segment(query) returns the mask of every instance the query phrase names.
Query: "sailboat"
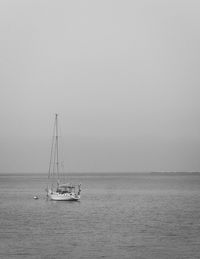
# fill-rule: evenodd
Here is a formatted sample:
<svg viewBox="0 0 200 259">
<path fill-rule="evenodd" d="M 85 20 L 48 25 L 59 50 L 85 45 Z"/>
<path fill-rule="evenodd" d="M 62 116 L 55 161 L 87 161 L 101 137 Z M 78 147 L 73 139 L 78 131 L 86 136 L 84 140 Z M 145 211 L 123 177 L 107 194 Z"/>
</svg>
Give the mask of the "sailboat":
<svg viewBox="0 0 200 259">
<path fill-rule="evenodd" d="M 59 158 L 59 146 L 58 125 L 58 114 L 55 114 L 55 118 L 53 130 L 53 134 L 52 141 L 50 158 L 48 174 L 48 181 L 46 190 L 47 192 L 47 196 L 50 200 L 63 201 L 80 201 L 81 185 L 80 183 L 77 187 L 75 185 L 71 183 L 66 183 L 63 178 L 62 180 Z"/>
</svg>

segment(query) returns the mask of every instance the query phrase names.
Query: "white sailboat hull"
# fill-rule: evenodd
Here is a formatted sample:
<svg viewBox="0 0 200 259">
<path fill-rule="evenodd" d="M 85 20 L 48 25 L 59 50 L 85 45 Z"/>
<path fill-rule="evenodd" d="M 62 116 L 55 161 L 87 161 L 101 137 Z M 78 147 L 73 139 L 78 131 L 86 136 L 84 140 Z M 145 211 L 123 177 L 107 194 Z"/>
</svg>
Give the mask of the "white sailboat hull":
<svg viewBox="0 0 200 259">
<path fill-rule="evenodd" d="M 60 194 L 62 193 L 52 192 L 54 193 L 50 193 L 49 196 L 51 200 L 60 201 L 78 201 L 80 199 L 80 195 L 78 195 L 74 193 L 68 193 Z"/>
</svg>

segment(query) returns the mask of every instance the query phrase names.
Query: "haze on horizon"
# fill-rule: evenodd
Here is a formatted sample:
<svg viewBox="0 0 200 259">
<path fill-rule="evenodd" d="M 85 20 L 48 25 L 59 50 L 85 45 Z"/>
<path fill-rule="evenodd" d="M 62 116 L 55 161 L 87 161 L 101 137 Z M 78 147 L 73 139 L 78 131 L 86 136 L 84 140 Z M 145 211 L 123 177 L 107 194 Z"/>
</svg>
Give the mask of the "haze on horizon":
<svg viewBox="0 0 200 259">
<path fill-rule="evenodd" d="M 200 78 L 199 74 L 200 62 L 200 5 L 199 1 L 155 0 L 149 1 L 115 0 L 97 1 L 87 0 L 83 1 L 19 0 L 0 0 L 0 74 L 0 116 L 1 120 L 0 135 L 0 172 L 46 172 L 48 168 L 53 121 L 55 112 L 59 114 L 64 145 L 64 159 L 66 172 L 110 172 L 175 171 L 200 171 L 200 101 Z"/>
</svg>

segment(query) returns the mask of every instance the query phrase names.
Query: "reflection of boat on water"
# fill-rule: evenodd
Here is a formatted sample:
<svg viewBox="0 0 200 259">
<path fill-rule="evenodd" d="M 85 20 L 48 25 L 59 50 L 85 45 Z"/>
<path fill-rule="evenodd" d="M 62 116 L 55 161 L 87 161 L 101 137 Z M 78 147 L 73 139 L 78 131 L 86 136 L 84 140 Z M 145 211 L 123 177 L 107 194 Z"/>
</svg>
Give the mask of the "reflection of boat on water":
<svg viewBox="0 0 200 259">
<path fill-rule="evenodd" d="M 52 142 L 50 160 L 48 176 L 48 182 L 46 192 L 47 190 L 47 197 L 51 199 L 51 200 L 64 201 L 76 201 L 80 200 L 80 194 L 81 190 L 80 188 L 80 184 L 78 185 L 78 189 L 76 192 L 76 186 L 70 183 L 64 183 L 64 181 L 60 176 L 60 172 L 59 153 L 58 132 L 58 114 L 56 114 L 55 117 Z"/>
</svg>

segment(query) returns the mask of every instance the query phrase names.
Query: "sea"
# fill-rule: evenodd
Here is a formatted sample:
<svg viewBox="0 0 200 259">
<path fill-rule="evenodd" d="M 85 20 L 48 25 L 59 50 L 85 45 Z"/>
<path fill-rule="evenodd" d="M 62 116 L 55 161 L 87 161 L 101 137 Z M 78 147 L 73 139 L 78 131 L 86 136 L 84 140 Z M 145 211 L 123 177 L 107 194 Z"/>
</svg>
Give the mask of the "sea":
<svg viewBox="0 0 200 259">
<path fill-rule="evenodd" d="M 90 259 L 106 258 L 115 259 L 130 259 L 134 258 L 143 259 L 189 259 L 200 258 L 200 174 L 186 173 L 182 174 L 172 173 L 76 173 L 68 175 L 70 181 L 82 184 L 81 202 L 50 201 L 46 199 L 45 191 L 47 180 L 46 174 L 32 174 L 0 174 L 0 258 L 5 259 L 41 258 L 48 259 L 77 259 L 81 258 Z M 36 194 L 40 198 L 37 200 L 32 199 Z"/>
</svg>

